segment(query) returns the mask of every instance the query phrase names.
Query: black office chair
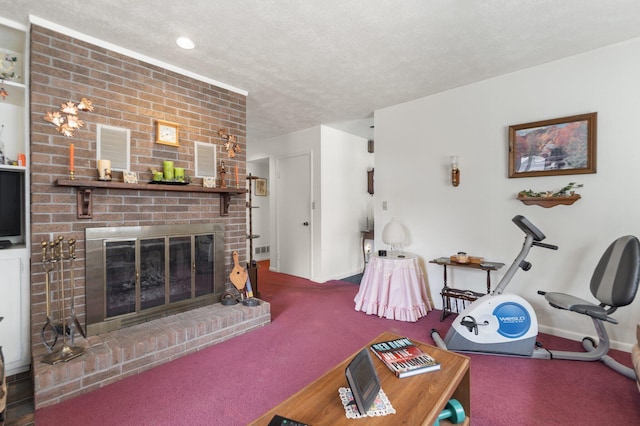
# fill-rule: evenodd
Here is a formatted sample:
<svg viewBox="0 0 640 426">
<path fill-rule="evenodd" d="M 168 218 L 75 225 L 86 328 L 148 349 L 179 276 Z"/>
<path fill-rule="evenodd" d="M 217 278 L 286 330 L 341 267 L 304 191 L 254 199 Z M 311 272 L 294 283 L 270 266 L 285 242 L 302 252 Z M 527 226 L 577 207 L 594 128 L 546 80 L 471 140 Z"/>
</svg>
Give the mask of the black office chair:
<svg viewBox="0 0 640 426">
<path fill-rule="evenodd" d="M 597 345 L 591 337 L 585 337 L 582 342 L 586 352 L 571 352 L 553 351 L 553 358 L 569 359 L 587 361 L 599 360 L 616 371 L 635 380 L 636 375 L 634 370 L 621 364 L 607 355 L 610 343 L 608 335 L 604 326 L 604 321 L 617 324 L 617 320 L 610 316 L 620 307 L 628 305 L 633 301 L 637 292 L 640 280 L 640 241 L 634 236 L 624 236 L 615 240 L 607 249 L 602 256 L 595 269 L 591 279 L 590 286 L 591 293 L 601 303 L 597 305 L 577 297 L 562 293 L 554 292 L 541 292 L 551 306 L 587 315 L 592 318 L 599 340 Z"/>
</svg>

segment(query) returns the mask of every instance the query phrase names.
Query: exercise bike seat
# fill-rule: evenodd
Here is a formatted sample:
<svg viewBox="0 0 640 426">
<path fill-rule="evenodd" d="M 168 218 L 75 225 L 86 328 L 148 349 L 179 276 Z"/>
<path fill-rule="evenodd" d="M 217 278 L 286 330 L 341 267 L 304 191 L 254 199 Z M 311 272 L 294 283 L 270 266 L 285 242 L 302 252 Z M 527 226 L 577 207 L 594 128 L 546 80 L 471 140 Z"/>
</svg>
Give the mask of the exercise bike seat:
<svg viewBox="0 0 640 426">
<path fill-rule="evenodd" d="M 585 300 L 571 295 L 555 292 L 549 292 L 544 295 L 549 304 L 554 307 L 559 309 L 563 309 L 587 315 L 591 317 L 617 324 L 617 320 L 607 315 L 607 311 L 602 306 L 596 305 Z"/>
<path fill-rule="evenodd" d="M 610 316 L 617 308 L 630 304 L 634 299 L 637 292 L 640 279 L 640 243 L 635 236 L 630 235 L 617 238 L 605 251 L 595 269 L 591 279 L 590 286 L 591 293 L 601 303 L 598 305 L 568 294 L 555 292 L 541 292 L 550 305 L 556 308 L 563 309 L 587 315 L 595 319 L 617 324 L 616 320 Z"/>
</svg>

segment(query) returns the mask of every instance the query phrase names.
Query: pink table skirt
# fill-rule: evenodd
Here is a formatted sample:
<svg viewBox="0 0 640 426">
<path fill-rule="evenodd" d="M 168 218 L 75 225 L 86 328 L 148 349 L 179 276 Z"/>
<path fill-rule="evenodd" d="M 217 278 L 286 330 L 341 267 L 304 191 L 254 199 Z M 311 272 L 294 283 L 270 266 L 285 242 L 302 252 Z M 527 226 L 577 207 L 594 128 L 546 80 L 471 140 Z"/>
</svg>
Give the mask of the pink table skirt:
<svg viewBox="0 0 640 426">
<path fill-rule="evenodd" d="M 369 314 L 390 319 L 413 322 L 426 315 L 432 308 L 427 296 L 425 281 L 416 256 L 405 252 L 406 258 L 399 258 L 395 256 L 383 257 L 372 255 L 366 268 L 361 282 L 359 291 L 354 298 L 356 310 L 365 312 Z"/>
</svg>

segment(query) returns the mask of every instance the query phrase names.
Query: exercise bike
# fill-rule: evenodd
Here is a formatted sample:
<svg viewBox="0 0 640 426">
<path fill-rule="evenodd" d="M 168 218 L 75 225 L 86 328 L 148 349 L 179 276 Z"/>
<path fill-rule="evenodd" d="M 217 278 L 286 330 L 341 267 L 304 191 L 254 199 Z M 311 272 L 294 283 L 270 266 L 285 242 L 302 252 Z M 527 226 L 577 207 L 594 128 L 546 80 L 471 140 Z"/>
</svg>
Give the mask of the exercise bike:
<svg viewBox="0 0 640 426">
<path fill-rule="evenodd" d="M 603 322 L 618 323 L 611 315 L 617 308 L 628 305 L 634 300 L 640 280 L 640 241 L 634 236 L 624 236 L 617 239 L 606 249 L 595 269 L 590 282 L 591 293 L 601 303 L 595 304 L 574 296 L 562 293 L 538 291 L 552 307 L 590 316 L 598 337 L 598 344 L 590 337 L 583 338 L 582 342 L 585 352 L 558 351 L 545 349 L 537 345 L 538 324 L 535 312 L 529 303 L 518 295 L 503 293 L 518 269 L 528 271 L 532 265 L 525 259 L 533 246 L 557 250 L 557 246 L 544 243 L 545 235 L 525 217 L 518 215 L 511 220 L 525 233 L 525 239 L 521 250 L 493 292 L 479 298 L 462 311 L 454 322 L 443 340 L 437 330 L 431 329 L 431 336 L 439 348 L 456 351 L 527 357 L 539 359 L 560 359 L 586 361 L 601 361 L 614 370 L 632 379 L 636 378 L 634 370 L 619 363 L 606 354 L 611 344 Z"/>
</svg>

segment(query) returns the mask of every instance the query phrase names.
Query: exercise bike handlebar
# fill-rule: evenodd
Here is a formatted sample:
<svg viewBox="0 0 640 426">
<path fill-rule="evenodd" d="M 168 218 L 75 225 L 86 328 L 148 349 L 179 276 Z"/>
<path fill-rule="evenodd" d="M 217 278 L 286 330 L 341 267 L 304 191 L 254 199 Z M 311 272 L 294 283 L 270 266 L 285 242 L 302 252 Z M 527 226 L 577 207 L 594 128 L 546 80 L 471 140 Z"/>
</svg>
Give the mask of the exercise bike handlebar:
<svg viewBox="0 0 640 426">
<path fill-rule="evenodd" d="M 530 263 L 525 261 L 525 259 L 529 252 L 532 246 L 536 246 L 549 249 L 558 250 L 557 246 L 540 242 L 547 237 L 539 229 L 523 216 L 517 215 L 512 220 L 526 235 L 521 251 L 518 255 L 498 284 L 493 293 L 496 294 L 502 294 L 519 268 L 527 270 L 531 267 Z"/>
<path fill-rule="evenodd" d="M 558 250 L 558 246 L 539 242 L 538 241 L 534 241 L 532 244 L 532 245 L 548 249 L 554 250 Z"/>
</svg>

